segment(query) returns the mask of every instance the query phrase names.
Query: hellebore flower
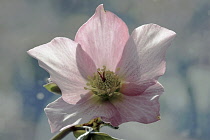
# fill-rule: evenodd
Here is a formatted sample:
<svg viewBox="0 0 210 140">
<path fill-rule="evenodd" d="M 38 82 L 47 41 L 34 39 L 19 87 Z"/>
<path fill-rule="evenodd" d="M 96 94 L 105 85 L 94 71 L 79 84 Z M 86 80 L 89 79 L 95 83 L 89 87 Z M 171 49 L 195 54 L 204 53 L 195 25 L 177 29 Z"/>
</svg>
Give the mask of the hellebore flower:
<svg viewBox="0 0 210 140">
<path fill-rule="evenodd" d="M 130 36 L 126 25 L 121 19 L 111 12 L 104 10 L 103 5 L 99 5 L 95 13 L 85 24 L 81 26 L 77 33 L 74 41 L 63 37 L 58 37 L 46 44 L 34 48 L 28 51 L 29 55 L 37 59 L 40 66 L 49 72 L 51 81 L 58 85 L 62 92 L 62 96 L 48 105 L 45 109 L 52 132 L 55 132 L 67 127 L 85 123 L 95 118 L 99 117 L 106 122 L 110 122 L 113 126 L 117 126 L 123 123 L 133 121 L 143 123 L 151 123 L 159 120 L 159 115 L 160 106 L 158 100 L 159 97 L 164 90 L 161 84 L 157 81 L 159 77 L 164 74 L 166 66 L 165 57 L 166 50 L 175 36 L 175 32 L 159 26 L 155 24 L 149 24 L 137 27 Z"/>
</svg>

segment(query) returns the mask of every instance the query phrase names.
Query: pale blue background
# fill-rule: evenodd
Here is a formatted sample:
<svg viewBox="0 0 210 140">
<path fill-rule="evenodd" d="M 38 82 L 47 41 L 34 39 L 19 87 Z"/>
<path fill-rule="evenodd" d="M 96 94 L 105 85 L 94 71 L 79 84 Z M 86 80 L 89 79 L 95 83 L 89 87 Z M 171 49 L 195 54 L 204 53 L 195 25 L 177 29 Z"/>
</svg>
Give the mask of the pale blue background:
<svg viewBox="0 0 210 140">
<path fill-rule="evenodd" d="M 45 115 L 43 109 L 46 105 L 58 97 L 46 91 L 42 86 L 49 75 L 37 65 L 37 61 L 28 56 L 26 51 L 34 47 L 48 42 L 58 36 L 62 36 L 74 39 L 74 36 L 79 27 L 94 13 L 95 9 L 100 3 L 104 3 L 105 9 L 113 12 L 125 21 L 129 27 L 130 33 L 135 28 L 143 24 L 150 23 L 155 23 L 175 31 L 177 35 L 167 53 L 167 73 L 159 79 L 166 89 L 160 100 L 162 121 L 147 125 L 136 123 L 130 123 L 122 124 L 119 130 L 113 130 L 109 128 L 103 130 L 116 137 L 131 140 L 209 140 L 210 134 L 210 81 L 210 0 L 5 0 L 0 0 L 0 140 L 45 140 L 49 139 L 54 135 L 50 133 L 49 126 Z"/>
</svg>

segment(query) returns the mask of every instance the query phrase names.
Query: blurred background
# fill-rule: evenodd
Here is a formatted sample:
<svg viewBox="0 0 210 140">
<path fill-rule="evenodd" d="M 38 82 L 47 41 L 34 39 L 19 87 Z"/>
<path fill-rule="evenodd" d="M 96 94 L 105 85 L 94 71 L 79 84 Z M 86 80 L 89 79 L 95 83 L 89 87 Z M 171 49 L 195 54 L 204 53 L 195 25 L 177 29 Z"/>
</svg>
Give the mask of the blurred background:
<svg viewBox="0 0 210 140">
<path fill-rule="evenodd" d="M 43 110 L 46 105 L 58 97 L 44 89 L 42 85 L 46 83 L 46 78 L 50 76 L 42 69 L 38 65 L 37 61 L 28 56 L 26 51 L 34 47 L 48 42 L 58 36 L 67 37 L 73 39 L 79 27 L 90 18 L 99 4 L 103 3 L 106 10 L 112 11 L 125 21 L 129 28 L 130 32 L 137 27 L 143 24 L 150 23 L 155 23 L 172 30 L 176 32 L 177 36 L 167 53 L 167 70 L 165 75 L 160 78 L 160 82 L 165 86 L 165 93 L 160 97 L 162 121 L 146 125 L 134 122 L 122 124 L 119 130 L 113 130 L 110 128 L 105 128 L 101 130 L 116 137 L 128 140 L 209 140 L 210 134 L 210 66 L 210 0 L 43 0 L 0 0 L 0 140 L 49 140 L 54 134 L 50 134 L 50 128 Z M 67 139 L 75 139 L 70 134 Z"/>
</svg>

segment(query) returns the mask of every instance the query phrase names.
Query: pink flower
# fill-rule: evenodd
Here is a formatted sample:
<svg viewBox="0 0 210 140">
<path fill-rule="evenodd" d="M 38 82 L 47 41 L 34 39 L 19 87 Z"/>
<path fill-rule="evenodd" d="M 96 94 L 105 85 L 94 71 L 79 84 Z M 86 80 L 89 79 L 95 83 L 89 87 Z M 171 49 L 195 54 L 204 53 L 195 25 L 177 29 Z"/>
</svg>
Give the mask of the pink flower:
<svg viewBox="0 0 210 140">
<path fill-rule="evenodd" d="M 106 122 L 110 122 L 114 127 L 126 122 L 134 121 L 142 123 L 151 123 L 159 120 L 159 112 L 160 106 L 158 100 L 159 97 L 164 90 L 161 84 L 157 81 L 159 77 L 164 74 L 166 66 L 165 57 L 166 50 L 175 36 L 175 32 L 159 26 L 155 24 L 149 24 L 138 27 L 129 35 L 128 29 L 125 23 L 113 13 L 104 10 L 103 5 L 98 5 L 96 12 L 78 31 L 74 41 L 63 37 L 58 37 L 46 44 L 34 48 L 28 51 L 29 55 L 37 59 L 40 66 L 49 72 L 51 80 L 58 85 L 62 92 L 62 96 L 48 105 L 45 109 L 52 132 L 58 131 L 65 127 L 69 127 L 74 125 L 86 123 L 93 118 L 99 117 Z"/>
</svg>

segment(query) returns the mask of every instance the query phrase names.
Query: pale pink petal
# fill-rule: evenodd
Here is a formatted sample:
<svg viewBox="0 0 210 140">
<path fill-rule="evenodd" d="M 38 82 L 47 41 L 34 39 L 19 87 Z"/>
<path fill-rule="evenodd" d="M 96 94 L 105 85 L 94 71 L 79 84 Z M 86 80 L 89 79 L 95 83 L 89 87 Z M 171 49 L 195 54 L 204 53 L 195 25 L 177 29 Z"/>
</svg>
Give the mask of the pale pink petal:
<svg viewBox="0 0 210 140">
<path fill-rule="evenodd" d="M 99 97 L 95 96 L 94 95 L 93 97 L 91 93 L 89 93 L 82 97 L 82 98 L 78 103 L 74 105 L 66 103 L 62 98 L 60 98 L 55 101 L 51 103 L 45 108 L 45 112 L 48 118 L 50 125 L 52 133 L 53 133 L 62 129 L 76 125 L 86 123 L 93 119 L 97 117 L 106 118 L 111 118 L 115 115 L 116 111 L 112 104 L 109 102 L 102 102 Z"/>
<path fill-rule="evenodd" d="M 39 65 L 47 71 L 49 72 L 51 81 L 58 85 L 62 92 L 62 96 L 65 101 L 69 103 L 75 104 L 81 98 L 81 94 L 85 94 L 87 91 L 83 89 L 86 85 L 86 81 L 87 75 L 90 75 L 96 71 L 96 68 L 93 62 L 89 56 L 85 53 L 79 45 L 79 44 L 69 39 L 59 37 L 61 38 L 56 38 L 52 40 L 52 41 L 48 43 L 34 48 L 28 51 L 29 55 L 39 60 Z"/>
<path fill-rule="evenodd" d="M 135 121 L 136 122 L 145 123 L 145 124 L 154 122 L 159 120 L 160 118 L 159 119 L 160 113 L 159 115 L 160 106 L 158 100 L 160 95 L 163 91 L 163 87 L 158 83 L 154 85 L 149 87 L 147 90 L 145 90 L 143 94 L 136 96 L 130 96 L 122 95 L 121 99 L 118 101 L 114 100 L 112 103 L 118 111 L 118 115 L 115 116 L 111 122 L 114 126 L 117 126 L 121 124 L 122 123 Z M 117 121 L 112 121 L 114 120 L 119 120 Z"/>
<path fill-rule="evenodd" d="M 121 19 L 111 12 L 107 11 L 104 10 L 103 5 L 99 5 L 96 10 L 95 14 L 83 25 L 81 27 L 78 31 L 75 37 L 75 41 L 79 43 L 82 47 L 88 54 L 96 64 L 97 68 L 102 68 L 104 64 L 108 69 L 114 71 L 116 66 L 120 59 L 122 54 L 123 49 L 129 37 L 128 29 L 127 26 Z"/>
<path fill-rule="evenodd" d="M 140 84 L 130 83 L 131 82 L 125 83 L 123 84 L 120 90 L 120 92 L 128 96 L 134 96 L 139 95 L 143 93 L 144 93 L 145 90 L 149 87 L 155 84 L 156 84 L 157 81 L 155 80 L 144 80 L 146 81 L 141 81 L 141 82 Z"/>
<path fill-rule="evenodd" d="M 76 57 L 77 65 L 78 69 L 83 77 L 87 78 L 87 76 L 92 76 L 97 70 L 95 65 L 93 61 L 90 57 L 81 47 L 82 46 L 78 46 L 76 52 Z"/>
<path fill-rule="evenodd" d="M 165 56 L 166 50 L 170 45 L 175 36 L 175 32 L 159 26 L 155 24 L 149 24 L 138 27 L 134 30 L 129 40 L 126 45 L 121 59 L 117 66 L 117 69 L 119 66 L 120 70 L 118 73 L 124 77 L 126 81 L 133 82 L 137 84 L 141 84 L 141 82 L 146 80 L 153 79 L 158 79 L 158 77 L 164 74 L 166 66 L 165 63 Z"/>
</svg>

